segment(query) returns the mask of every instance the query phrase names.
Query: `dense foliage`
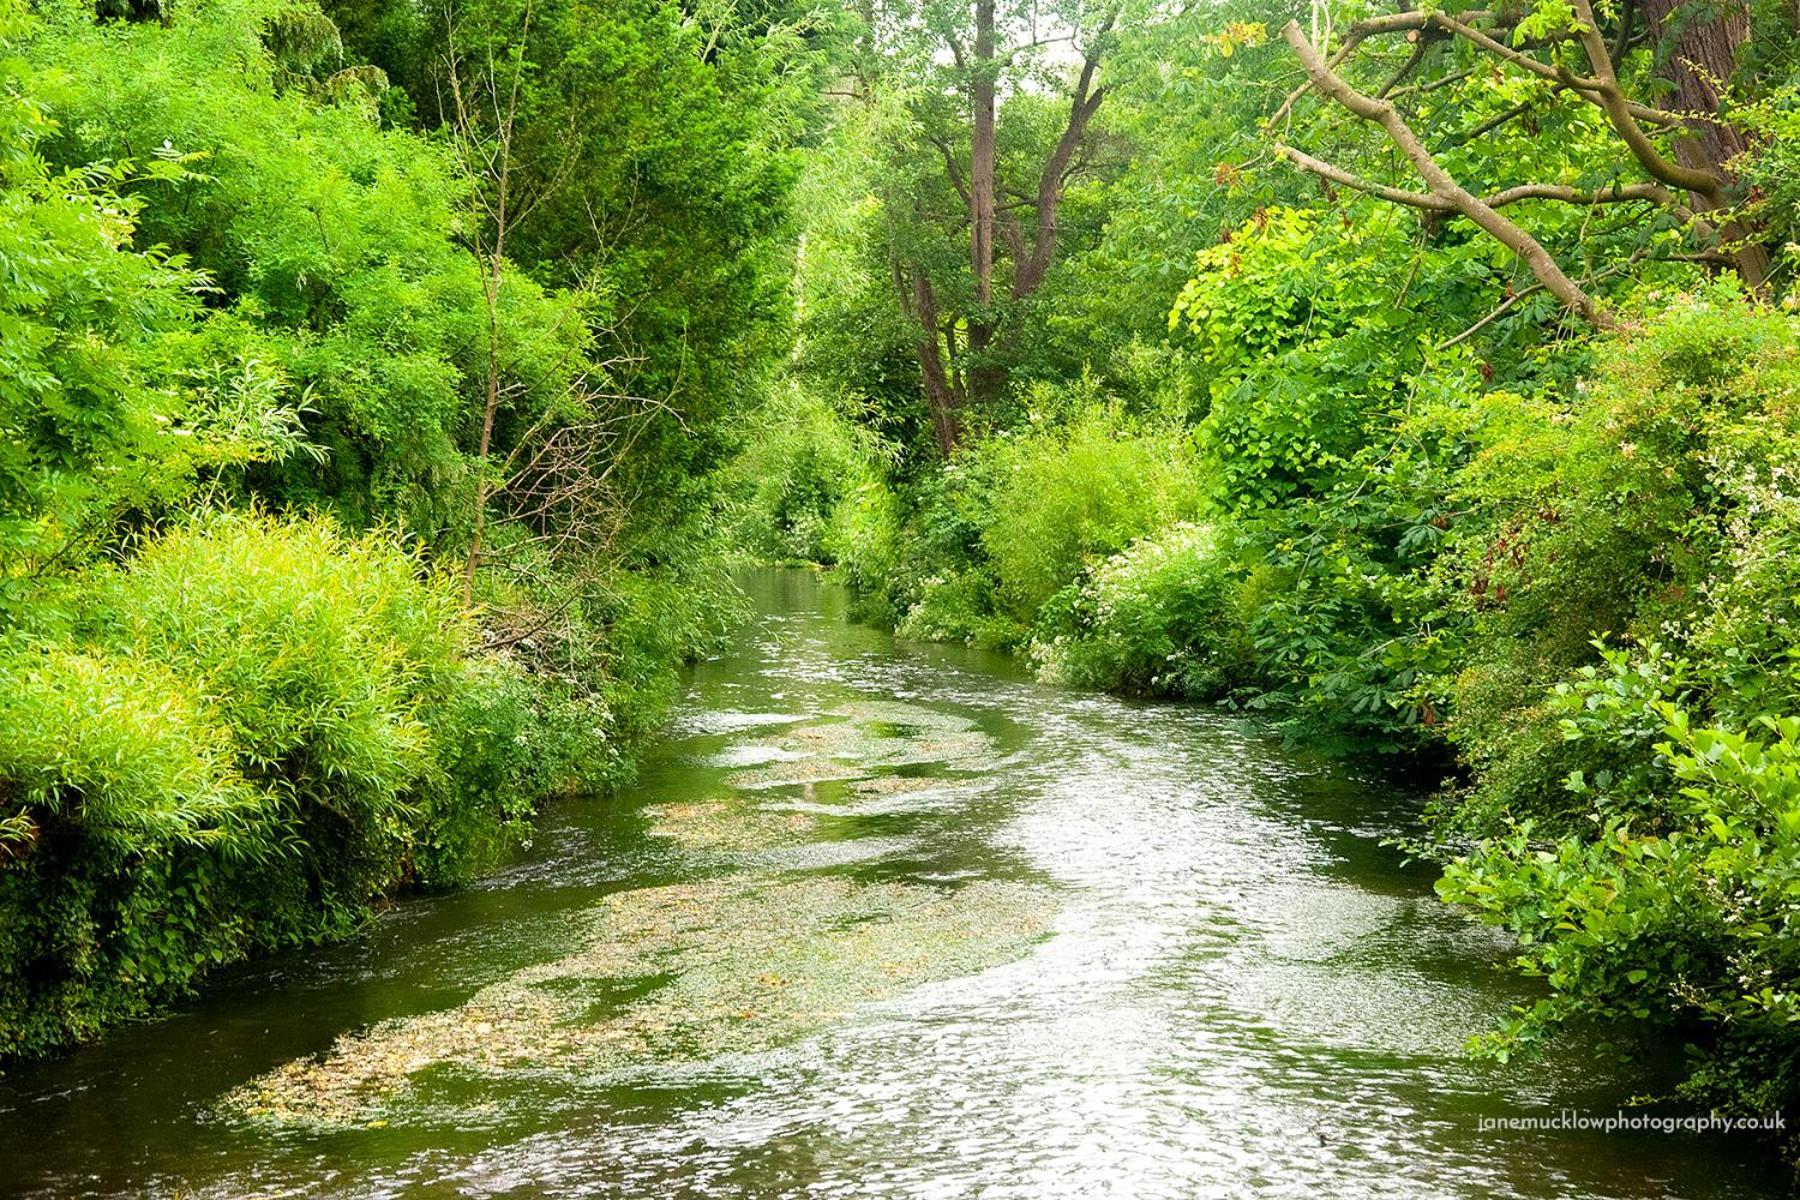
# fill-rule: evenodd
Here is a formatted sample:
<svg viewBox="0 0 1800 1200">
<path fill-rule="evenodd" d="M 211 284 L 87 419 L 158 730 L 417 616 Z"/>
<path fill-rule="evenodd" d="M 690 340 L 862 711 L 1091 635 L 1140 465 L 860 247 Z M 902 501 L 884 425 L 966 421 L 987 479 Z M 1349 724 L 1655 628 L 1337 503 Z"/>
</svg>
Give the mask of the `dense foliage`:
<svg viewBox="0 0 1800 1200">
<path fill-rule="evenodd" d="M 253 950 L 342 935 L 359 925 L 369 899 L 408 879 L 437 884 L 454 878 L 543 791 L 530 738 L 501 736 L 525 724 L 506 673 L 476 657 L 474 627 L 457 609 L 454 590 L 420 579 L 418 562 L 380 534 L 351 540 L 325 519 L 297 522 L 223 514 L 165 534 L 122 568 L 100 568 L 74 581 L 62 636 L 23 635 L 6 648 L 0 771 L 21 808 L 9 817 L 4 875 L 6 990 L 0 1009 L 8 1053 L 88 1034 L 181 990 L 198 970 Z"/>
<path fill-rule="evenodd" d="M 399 2 L 324 12 L 305 0 L 210 0 L 178 7 L 0 0 L 0 823 L 0 1057 L 51 1051 L 184 993 L 212 967 L 277 947 L 349 935 L 397 888 L 454 884 L 507 850 L 544 797 L 617 784 L 672 691 L 676 665 L 716 639 L 736 604 L 717 539 L 712 468 L 727 456 L 783 350 L 791 159 L 816 110 L 815 45 L 780 13 L 717 14 L 702 28 L 673 5 L 526 7 L 485 0 L 430 12 Z M 520 98 L 511 108 L 426 104 L 461 88 Z"/>
<path fill-rule="evenodd" d="M 1748 1112 L 1800 1102 L 1794 861 L 1799 850 L 1794 483 L 1800 458 L 1800 323 L 1793 314 L 1792 14 L 1774 5 L 1580 4 L 1507 6 L 1314 5 L 1308 14 L 1234 3 L 1181 11 L 1064 5 L 1054 29 L 1023 36 L 1000 5 L 991 61 L 1038 74 L 997 96 L 999 202 L 988 211 L 970 182 L 983 157 L 983 76 L 960 10 L 868 36 L 878 48 L 803 182 L 800 342 L 790 376 L 806 399 L 762 441 L 750 522 L 767 544 L 834 564 L 867 615 L 913 635 L 1019 649 L 1048 680 L 1213 702 L 1268 715 L 1295 741 L 1335 753 L 1402 752 L 1446 777 L 1431 810 L 1444 897 L 1518 936 L 1520 967 L 1544 987 L 1480 1047 L 1504 1059 L 1571 1024 L 1651 1028 L 1689 1047 L 1688 1098 Z M 1010 231 L 1047 211 L 1033 168 L 1084 96 L 1101 95 L 1056 183 L 1056 257 L 1027 295 L 971 297 L 986 221 L 999 229 L 998 282 L 1031 254 Z M 1073 44 L 1045 61 L 1006 40 Z M 946 438 L 942 369 L 959 389 Z M 941 301 L 922 311 L 922 274 Z"/>
</svg>

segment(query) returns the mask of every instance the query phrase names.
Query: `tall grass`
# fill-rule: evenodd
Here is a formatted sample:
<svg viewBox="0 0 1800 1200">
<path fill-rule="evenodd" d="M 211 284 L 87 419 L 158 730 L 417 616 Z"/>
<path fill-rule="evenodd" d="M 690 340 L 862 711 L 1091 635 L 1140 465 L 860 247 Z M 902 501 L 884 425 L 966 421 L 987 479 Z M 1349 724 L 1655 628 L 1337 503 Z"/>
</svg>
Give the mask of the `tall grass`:
<svg viewBox="0 0 1800 1200">
<path fill-rule="evenodd" d="M 476 634 L 449 586 L 386 534 L 349 535 L 324 518 L 296 520 L 241 513 L 205 515 L 148 543 L 124 566 L 93 571 L 75 591 L 65 633 L 10 640 L 0 657 L 0 1054 L 36 1053 L 85 1037 L 183 991 L 207 968 L 267 948 L 342 936 L 364 922 L 378 898 L 403 883 L 438 883 L 464 875 L 530 806 L 546 770 L 524 729 L 517 669 L 478 653 Z"/>
</svg>

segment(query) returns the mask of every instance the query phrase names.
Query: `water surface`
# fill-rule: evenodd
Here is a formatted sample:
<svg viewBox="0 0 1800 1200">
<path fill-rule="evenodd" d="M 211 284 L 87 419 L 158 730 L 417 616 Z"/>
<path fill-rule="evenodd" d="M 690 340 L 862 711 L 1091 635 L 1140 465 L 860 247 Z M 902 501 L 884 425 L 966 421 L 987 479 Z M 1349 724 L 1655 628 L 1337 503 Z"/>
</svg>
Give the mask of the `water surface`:
<svg viewBox="0 0 1800 1200">
<path fill-rule="evenodd" d="M 625 796 L 557 806 L 517 865 L 463 893 L 403 903 L 352 945 L 285 957 L 236 972 L 179 1014 L 0 1081 L 0 1193 L 43 1196 L 664 1197 L 1737 1197 L 1775 1195 L 1780 1172 L 1752 1145 L 1718 1135 L 1481 1132 L 1480 1118 L 1612 1107 L 1658 1080 L 1587 1045 L 1566 1045 L 1541 1063 L 1503 1068 L 1468 1061 L 1463 1043 L 1530 993 L 1502 970 L 1506 947 L 1431 899 L 1428 876 L 1381 843 L 1408 823 L 1418 801 L 1390 783 L 1307 758 L 1223 713 L 1041 688 L 995 655 L 904 643 L 843 620 L 840 597 L 804 572 L 764 572 L 748 580 L 760 613 L 729 654 L 697 667 L 669 735 Z"/>
</svg>

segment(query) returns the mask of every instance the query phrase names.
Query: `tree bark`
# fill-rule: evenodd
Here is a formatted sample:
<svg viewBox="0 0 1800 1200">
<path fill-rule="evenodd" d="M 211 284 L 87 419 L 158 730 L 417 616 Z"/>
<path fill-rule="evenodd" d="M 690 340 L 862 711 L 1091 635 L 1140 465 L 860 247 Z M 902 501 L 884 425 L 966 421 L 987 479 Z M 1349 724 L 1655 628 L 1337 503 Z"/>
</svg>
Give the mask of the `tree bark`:
<svg viewBox="0 0 1800 1200">
<path fill-rule="evenodd" d="M 970 85 L 971 101 L 971 154 L 969 190 L 971 272 L 974 285 L 974 308 L 968 319 L 967 346 L 970 358 L 966 371 L 969 394 L 978 405 L 993 400 L 1004 386 L 1004 373 L 988 359 L 997 326 L 990 312 L 993 300 L 994 243 L 996 211 L 996 97 L 997 77 L 994 0 L 977 0 Z"/>
<path fill-rule="evenodd" d="M 969 191 L 971 231 L 971 268 L 975 286 L 976 318 L 985 320 L 985 310 L 991 305 L 995 208 L 996 135 L 995 0 L 977 0 L 973 61 L 971 65 L 971 157 Z"/>
<path fill-rule="evenodd" d="M 1683 13 L 1684 0 L 1641 0 L 1640 10 L 1659 42 L 1659 75 L 1674 87 L 1671 107 L 1684 115 L 1683 130 L 1674 140 L 1675 156 L 1684 166 L 1709 172 L 1728 184 L 1736 180 L 1729 164 L 1749 147 L 1739 130 L 1717 118 L 1723 103 L 1721 92 L 1735 73 L 1739 54 L 1751 37 L 1750 7 L 1742 0 L 1735 0 L 1695 13 Z M 1733 253 L 1740 273 L 1751 286 L 1759 285 L 1767 275 L 1770 260 L 1766 247 L 1748 240 L 1749 233 L 1731 222 L 1720 231 L 1727 240 L 1744 243 Z M 1706 210 L 1718 207 L 1717 201 L 1696 194 L 1696 207 Z"/>
<path fill-rule="evenodd" d="M 915 353 L 921 368 L 921 377 L 935 441 L 941 454 L 947 456 L 955 449 L 961 430 L 960 413 L 966 394 L 947 368 L 939 338 L 940 321 L 934 289 L 924 272 L 916 268 L 908 272 L 896 264 L 894 272 L 902 310 L 916 328 Z"/>
<path fill-rule="evenodd" d="M 1734 76 L 1739 52 L 1748 41 L 1751 33 L 1749 6 L 1740 0 L 1707 9 L 1703 14 L 1682 14 L 1684 0 L 1641 0 L 1642 13 L 1662 45 L 1658 74 L 1673 86 L 1673 104 L 1665 105 L 1689 115 L 1683 135 L 1676 141 L 1676 152 L 1688 165 L 1713 170 L 1729 178 L 1728 162 L 1747 148 L 1742 135 L 1730 125 L 1706 118 L 1718 116 L 1723 102 L 1720 90 Z"/>
<path fill-rule="evenodd" d="M 1057 238 L 1057 214 L 1072 160 L 1105 96 L 1105 89 L 1093 86 L 1098 64 L 1097 55 L 1089 54 L 1085 59 L 1071 98 L 1070 111 L 1062 135 L 1040 172 L 1035 199 L 1035 233 L 1029 254 L 1025 253 L 1021 238 L 1015 248 L 1016 260 L 1012 289 L 1013 299 L 1024 299 L 1037 291 L 1053 262 Z M 1113 24 L 1110 16 L 1095 36 L 1103 38 Z"/>
</svg>

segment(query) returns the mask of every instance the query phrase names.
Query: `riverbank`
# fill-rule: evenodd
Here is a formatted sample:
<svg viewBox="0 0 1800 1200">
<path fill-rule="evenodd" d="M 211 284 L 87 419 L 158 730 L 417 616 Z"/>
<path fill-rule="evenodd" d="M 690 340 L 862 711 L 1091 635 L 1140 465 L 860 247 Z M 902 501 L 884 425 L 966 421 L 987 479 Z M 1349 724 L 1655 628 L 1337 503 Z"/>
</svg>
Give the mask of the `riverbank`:
<svg viewBox="0 0 1800 1200">
<path fill-rule="evenodd" d="M 0 1063 L 60 1052 L 192 996 L 221 967 L 295 947 L 351 939 L 397 895 L 467 884 L 527 839 L 538 807 L 557 797 L 606 791 L 632 778 L 635 756 L 673 696 L 678 663 L 704 648 L 705 616 L 655 579 L 617 577 L 607 639 L 558 671 L 493 644 L 447 580 L 387 535 L 352 536 L 333 522 L 215 513 L 141 544 L 123 567 L 91 570 L 30 609 L 31 625 L 0 644 L 0 792 L 13 808 L 0 829 Z"/>
<path fill-rule="evenodd" d="M 671 696 L 677 664 L 713 643 L 733 609 L 722 546 L 709 539 L 713 475 L 783 348 L 773 295 L 783 288 L 787 163 L 809 72 L 806 48 L 739 57 L 733 19 L 700 34 L 661 3 L 594 19 L 580 0 L 535 23 L 502 4 L 392 13 L 300 0 L 0 3 L 0 612 L 0 1060 L 54 1053 L 165 1009 L 228 963 L 352 937 L 396 895 L 463 884 L 525 837 L 545 799 L 617 786 Z M 579 172 L 489 154 L 495 123 L 532 146 L 568 143 L 569 128 L 588 128 Z M 442 103 L 446 94 L 554 97 L 565 109 L 496 114 Z M 638 223 L 639 171 L 694 178 Z M 631 62 L 599 88 L 592 62 Z M 631 164 L 617 194 L 602 194 L 618 163 Z M 619 118 L 574 120 L 595 103 Z"/>
</svg>

